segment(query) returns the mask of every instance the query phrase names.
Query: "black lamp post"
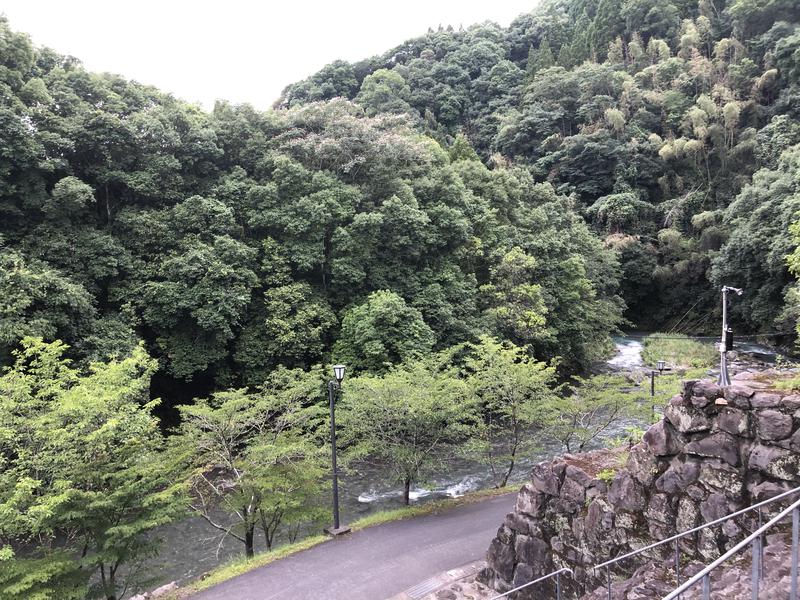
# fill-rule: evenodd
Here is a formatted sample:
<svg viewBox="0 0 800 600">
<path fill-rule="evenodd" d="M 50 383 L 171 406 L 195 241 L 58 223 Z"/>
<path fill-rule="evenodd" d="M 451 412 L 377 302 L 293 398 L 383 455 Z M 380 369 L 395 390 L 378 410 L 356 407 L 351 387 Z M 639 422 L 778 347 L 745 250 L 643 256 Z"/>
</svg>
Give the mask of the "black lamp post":
<svg viewBox="0 0 800 600">
<path fill-rule="evenodd" d="M 336 393 L 340 388 L 345 372 L 345 365 L 333 365 L 333 371 L 335 379 L 328 382 L 328 391 L 330 410 L 330 422 L 332 457 L 332 480 L 333 526 L 324 530 L 329 534 L 334 536 L 349 532 L 351 528 L 340 525 L 340 521 L 338 491 L 338 477 L 335 414 L 335 401 Z"/>
</svg>

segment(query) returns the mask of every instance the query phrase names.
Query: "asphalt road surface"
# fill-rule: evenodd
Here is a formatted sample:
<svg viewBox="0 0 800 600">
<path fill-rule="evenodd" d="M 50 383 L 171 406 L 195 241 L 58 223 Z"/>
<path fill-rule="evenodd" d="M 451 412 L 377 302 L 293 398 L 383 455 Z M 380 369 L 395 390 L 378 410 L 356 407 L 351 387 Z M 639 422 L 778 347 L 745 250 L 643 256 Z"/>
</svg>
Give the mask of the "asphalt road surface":
<svg viewBox="0 0 800 600">
<path fill-rule="evenodd" d="M 192 596 L 195 600 L 385 600 L 437 574 L 483 558 L 505 515 L 513 509 L 516 494 L 507 494 L 482 501 L 457 507 L 434 514 L 380 525 L 342 536 L 239 576 Z"/>
</svg>

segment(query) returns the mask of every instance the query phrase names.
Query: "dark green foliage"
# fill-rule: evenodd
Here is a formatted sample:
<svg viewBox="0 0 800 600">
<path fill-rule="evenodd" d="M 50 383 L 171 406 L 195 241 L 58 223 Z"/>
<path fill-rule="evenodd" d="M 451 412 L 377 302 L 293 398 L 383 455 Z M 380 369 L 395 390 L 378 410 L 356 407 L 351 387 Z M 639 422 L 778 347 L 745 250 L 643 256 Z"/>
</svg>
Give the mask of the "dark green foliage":
<svg viewBox="0 0 800 600">
<path fill-rule="evenodd" d="M 0 316 L 0 352 L 7 354 L 24 333 L 65 339 L 82 362 L 131 350 L 140 338 L 158 359 L 166 390 L 192 379 L 196 394 L 229 385 L 257 386 L 277 366 L 306 368 L 323 361 L 353 361 L 353 367 L 380 372 L 408 356 L 491 335 L 525 346 L 541 361 L 559 354 L 563 370 L 582 369 L 608 347 L 608 336 L 628 318 L 643 327 L 664 325 L 685 315 L 695 331 L 707 328 L 717 304 L 716 286 L 741 280 L 751 293 L 735 314 L 749 328 L 770 328 L 783 307 L 790 276 L 781 256 L 794 248 L 786 232 L 792 209 L 774 187 L 769 199 L 758 191 L 767 175 L 750 180 L 759 167 L 780 175 L 780 153 L 798 142 L 798 13 L 793 3 L 740 0 L 721 6 L 683 1 L 619 0 L 549 0 L 505 29 L 492 23 L 430 32 L 378 57 L 351 64 L 338 60 L 306 80 L 287 87 L 276 111 L 219 103 L 210 115 L 145 85 L 87 72 L 74 60 L 34 46 L 3 23 L 0 202 L 6 303 Z M 405 332 L 388 314 L 415 325 Z"/>
<path fill-rule="evenodd" d="M 578 209 L 592 219 L 599 233 L 636 237 L 637 246 L 618 247 L 624 273 L 636 279 L 622 284 L 629 317 L 647 328 L 677 319 L 693 306 L 699 291 L 702 301 L 692 309 L 694 318 L 717 309 L 714 289 L 721 280 L 710 272 L 718 252 L 731 253 L 740 221 L 730 216 L 703 227 L 694 227 L 691 217 L 709 212 L 722 215 L 759 167 L 774 167 L 782 150 L 797 142 L 800 96 L 799 11 L 796 2 L 741 0 L 720 5 L 709 2 L 634 0 L 548 0 L 531 13 L 518 17 L 506 31 L 487 23 L 456 32 L 433 31 L 381 56 L 374 68 L 399 74 L 411 90 L 403 94 L 429 134 L 463 148 L 467 141 L 487 164 L 504 165 L 509 158 L 540 180 L 550 181 L 559 193 L 576 195 Z M 752 281 L 752 299 L 775 312 L 788 278 L 787 270 L 776 257 L 765 282 Z M 286 88 L 283 103 L 292 104 L 308 81 Z M 501 85 L 486 85 L 486 76 L 503 68 Z M 742 324 L 750 329 L 766 322 L 765 317 L 747 317 Z M 645 302 L 641 287 L 659 290 Z M 779 225 L 787 239 L 785 218 Z M 762 257 L 751 259 L 764 268 Z"/>
<path fill-rule="evenodd" d="M 393 364 L 399 364 L 409 359 L 422 357 L 432 349 L 435 339 L 433 331 L 426 325 L 419 310 L 408 306 L 402 297 L 391 291 L 378 291 L 370 294 L 365 303 L 352 308 L 345 313 L 342 322 L 341 335 L 333 350 L 333 354 L 337 359 L 353 367 L 356 372 L 367 371 L 379 373 L 384 371 Z"/>
</svg>

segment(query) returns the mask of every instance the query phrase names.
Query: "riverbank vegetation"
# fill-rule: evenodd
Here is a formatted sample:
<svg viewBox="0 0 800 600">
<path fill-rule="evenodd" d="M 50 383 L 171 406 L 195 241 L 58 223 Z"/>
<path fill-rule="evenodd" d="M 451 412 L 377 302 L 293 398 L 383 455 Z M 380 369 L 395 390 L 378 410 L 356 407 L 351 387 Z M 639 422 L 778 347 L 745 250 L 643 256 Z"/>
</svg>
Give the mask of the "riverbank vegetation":
<svg viewBox="0 0 800 600">
<path fill-rule="evenodd" d="M 681 367 L 686 368 L 708 368 L 714 365 L 719 356 L 718 351 L 711 341 L 697 341 L 685 335 L 671 333 L 654 333 L 646 337 L 643 342 L 642 359 L 646 365 L 655 366 L 659 360 L 664 360 L 669 368 Z"/>
<path fill-rule="evenodd" d="M 406 491 L 447 453 L 471 451 L 484 457 L 499 486 L 508 481 L 521 453 L 533 452 L 533 431 L 571 449 L 585 449 L 642 406 L 638 389 L 623 391 L 614 380 L 574 379 L 611 349 L 611 336 L 627 323 L 688 334 L 716 329 L 719 285 L 737 285 L 746 291 L 730 303 L 736 333 L 788 332 L 800 316 L 797 283 L 800 195 L 800 7 L 795 1 L 546 0 L 505 29 L 489 22 L 464 29 L 438 28 L 370 60 L 335 63 L 286 89 L 273 111 L 219 101 L 211 112 L 117 75 L 88 73 L 76 58 L 38 47 L 0 16 L 0 364 L 0 593 L 9 598 L 119 597 L 143 585 L 141 564 L 155 552 L 153 528 L 192 511 L 255 552 L 256 531 L 270 548 L 277 534 L 317 520 L 327 449 L 324 364 L 346 362 L 349 375 L 340 400 L 344 459 L 387 461 Z M 693 342 L 656 336 L 646 341 L 645 358 L 704 368 L 711 354 Z"/>
<path fill-rule="evenodd" d="M 220 392 L 181 407 L 182 424 L 166 438 L 160 432 L 147 391 L 156 364 L 139 346 L 127 357 L 94 363 L 84 371 L 71 365 L 64 343 L 25 338 L 12 366 L 0 378 L 0 429 L 4 463 L 0 479 L 0 520 L 3 546 L 0 594 L 5 598 L 81 598 L 88 594 L 112 599 L 147 584 L 151 572 L 143 567 L 159 550 L 153 529 L 193 513 L 203 518 L 224 537 L 240 540 L 245 557 L 255 556 L 257 532 L 269 551 L 278 537 L 293 540 L 300 531 L 319 530 L 327 519 L 329 456 L 323 374 L 318 370 L 278 369 L 256 390 L 238 389 Z M 338 407 L 342 461 L 357 464 L 376 460 L 403 488 L 406 505 L 411 487 L 456 454 L 487 458 L 501 490 L 509 480 L 520 452 L 533 452 L 534 441 L 562 443 L 567 450 L 583 450 L 609 428 L 638 417 L 643 403 L 640 392 L 605 390 L 613 382 L 605 377 L 601 386 L 589 378 L 567 392 L 557 384 L 554 366 L 536 361 L 519 346 L 485 337 L 478 344 L 458 346 L 445 353 L 415 357 L 380 374 L 363 374 L 346 380 Z"/>
</svg>

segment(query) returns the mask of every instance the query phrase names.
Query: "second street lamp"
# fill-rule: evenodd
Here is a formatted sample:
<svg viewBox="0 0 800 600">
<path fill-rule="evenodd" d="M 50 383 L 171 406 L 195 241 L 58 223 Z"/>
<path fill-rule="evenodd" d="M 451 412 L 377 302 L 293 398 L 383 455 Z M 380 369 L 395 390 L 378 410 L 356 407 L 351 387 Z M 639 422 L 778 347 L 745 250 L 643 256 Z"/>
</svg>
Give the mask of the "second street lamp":
<svg viewBox="0 0 800 600">
<path fill-rule="evenodd" d="M 335 379 L 328 382 L 328 391 L 330 410 L 330 425 L 332 456 L 332 478 L 333 526 L 326 529 L 327 533 L 334 536 L 349 532 L 350 528 L 346 526 L 341 526 L 340 521 L 338 491 L 338 476 L 337 457 L 336 436 L 335 413 L 335 403 L 336 395 L 340 388 L 345 372 L 345 365 L 333 365 L 333 371 Z"/>
</svg>

